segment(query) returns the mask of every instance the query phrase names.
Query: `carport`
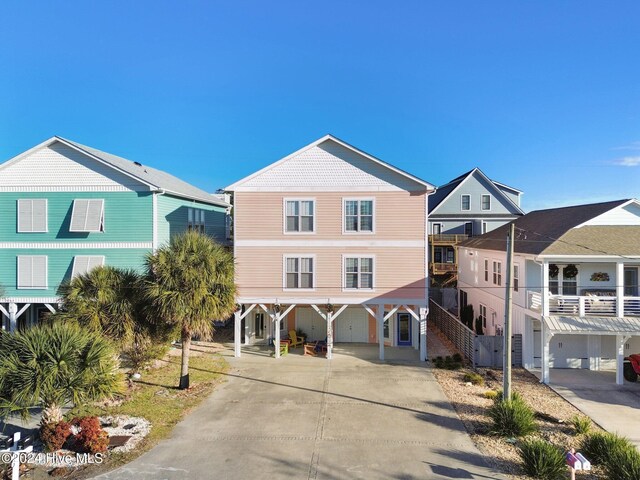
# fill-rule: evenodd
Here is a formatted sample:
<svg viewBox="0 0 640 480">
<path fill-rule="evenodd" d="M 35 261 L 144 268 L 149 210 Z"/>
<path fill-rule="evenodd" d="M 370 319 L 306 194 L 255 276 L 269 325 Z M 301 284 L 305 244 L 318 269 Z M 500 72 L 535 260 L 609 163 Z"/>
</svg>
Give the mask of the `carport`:
<svg viewBox="0 0 640 480">
<path fill-rule="evenodd" d="M 562 316 L 543 316 L 541 342 L 542 340 L 542 383 L 549 384 L 549 362 L 550 342 L 554 335 L 583 335 L 606 336 L 616 336 L 616 384 L 620 385 L 624 383 L 623 375 L 624 345 L 632 336 L 640 336 L 640 317 L 596 317 Z"/>
</svg>

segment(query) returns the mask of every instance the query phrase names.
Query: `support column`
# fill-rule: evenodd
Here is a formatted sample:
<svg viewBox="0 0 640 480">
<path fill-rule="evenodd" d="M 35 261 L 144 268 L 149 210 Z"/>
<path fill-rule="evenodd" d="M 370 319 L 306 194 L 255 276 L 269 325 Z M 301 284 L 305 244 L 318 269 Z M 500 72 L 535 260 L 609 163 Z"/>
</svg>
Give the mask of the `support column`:
<svg viewBox="0 0 640 480">
<path fill-rule="evenodd" d="M 275 339 L 274 341 L 275 351 L 275 359 L 280 358 L 280 328 L 281 316 L 280 312 L 277 312 L 275 316 L 275 323 L 274 321 L 275 329 L 274 335 Z"/>
<path fill-rule="evenodd" d="M 616 317 L 624 317 L 624 262 L 617 262 L 616 265 Z"/>
<path fill-rule="evenodd" d="M 545 260 L 542 266 L 542 273 L 541 271 L 542 279 L 542 290 L 541 294 L 542 310 L 542 316 L 549 316 L 549 263 Z"/>
<path fill-rule="evenodd" d="M 419 322 L 420 334 L 419 341 L 420 339 L 420 361 L 427 361 L 427 318 L 428 310 L 425 306 L 425 308 L 420 308 L 420 318 Z"/>
<path fill-rule="evenodd" d="M 624 369 L 624 345 L 630 337 L 628 336 L 616 335 L 616 345 L 617 349 L 616 362 L 616 385 L 624 385 L 623 367 Z"/>
<path fill-rule="evenodd" d="M 547 384 L 549 383 L 550 379 L 549 356 L 550 354 L 550 342 L 553 336 L 553 333 L 549 332 L 543 321 L 542 324 L 542 330 L 541 334 L 542 342 L 542 347 L 541 351 L 542 355 L 542 383 Z"/>
<path fill-rule="evenodd" d="M 15 332 L 17 329 L 17 313 L 18 309 L 16 303 L 10 303 L 9 306 L 9 332 Z"/>
<path fill-rule="evenodd" d="M 234 357 L 241 357 L 241 311 L 237 310 L 234 314 Z"/>
<path fill-rule="evenodd" d="M 377 334 L 379 346 L 379 360 L 384 361 L 385 350 L 384 347 L 384 305 L 381 304 L 377 306 L 376 315 Z"/>
<path fill-rule="evenodd" d="M 333 319 L 333 312 L 327 312 L 326 316 L 327 326 L 327 352 L 326 359 L 332 359 L 333 337 L 333 327 L 332 323 Z"/>
</svg>

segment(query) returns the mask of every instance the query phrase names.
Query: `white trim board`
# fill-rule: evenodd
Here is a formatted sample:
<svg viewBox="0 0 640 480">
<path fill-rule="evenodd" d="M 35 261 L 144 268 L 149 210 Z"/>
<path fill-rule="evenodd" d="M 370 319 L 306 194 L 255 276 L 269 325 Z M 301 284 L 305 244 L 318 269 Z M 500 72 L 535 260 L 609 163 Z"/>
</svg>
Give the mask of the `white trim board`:
<svg viewBox="0 0 640 480">
<path fill-rule="evenodd" d="M 410 248 L 420 248 L 424 247 L 426 242 L 423 240 L 309 240 L 303 239 L 265 240 L 256 239 L 252 240 L 237 240 L 234 245 L 237 247 L 334 247 L 387 247 Z"/>
<path fill-rule="evenodd" d="M 80 242 L 0 242 L 0 249 L 151 249 L 153 245 L 152 242 L 88 242 L 84 243 Z"/>
</svg>

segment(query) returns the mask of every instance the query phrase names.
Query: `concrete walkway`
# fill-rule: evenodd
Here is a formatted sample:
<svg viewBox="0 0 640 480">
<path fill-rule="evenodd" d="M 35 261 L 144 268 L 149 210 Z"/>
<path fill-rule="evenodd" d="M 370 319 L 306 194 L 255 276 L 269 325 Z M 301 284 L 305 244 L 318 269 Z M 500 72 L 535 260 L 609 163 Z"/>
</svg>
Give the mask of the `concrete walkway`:
<svg viewBox="0 0 640 480">
<path fill-rule="evenodd" d="M 99 477 L 104 480 L 127 479 L 190 479 L 213 478 L 236 479 L 259 478 L 282 479 L 489 479 L 504 478 L 487 467 L 430 371 L 424 364 L 416 361 L 417 352 L 409 348 L 386 348 L 388 363 L 377 361 L 377 346 L 346 345 L 336 347 L 333 360 L 292 353 L 275 361 L 266 349 L 245 348 L 241 359 L 233 359 L 231 350 L 224 353 L 232 366 L 227 383 L 218 388 L 202 405 L 174 429 L 172 437 L 124 467 Z"/>
<path fill-rule="evenodd" d="M 578 369 L 550 369 L 550 387 L 607 431 L 617 433 L 628 438 L 640 448 L 640 382 L 636 383 L 625 382 L 624 386 L 615 384 L 615 371 L 594 371 Z M 534 372 L 540 378 L 539 370 Z"/>
</svg>

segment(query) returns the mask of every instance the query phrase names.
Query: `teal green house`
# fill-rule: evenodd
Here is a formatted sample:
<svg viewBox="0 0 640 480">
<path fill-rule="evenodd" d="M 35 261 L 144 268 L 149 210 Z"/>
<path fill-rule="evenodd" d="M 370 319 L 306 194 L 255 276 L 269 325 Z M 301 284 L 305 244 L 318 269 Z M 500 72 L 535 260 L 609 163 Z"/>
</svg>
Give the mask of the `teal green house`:
<svg viewBox="0 0 640 480">
<path fill-rule="evenodd" d="M 168 241 L 174 234 L 193 229 L 207 233 L 221 243 L 227 243 L 227 213 L 230 205 L 221 197 L 207 193 L 163 171 L 58 137 L 54 137 L 0 165 L 0 284 L 2 288 L 0 307 L 3 329 L 10 330 L 35 323 L 44 313 L 58 310 L 58 288 L 62 283 L 101 264 L 142 270 L 146 255 Z"/>
</svg>

